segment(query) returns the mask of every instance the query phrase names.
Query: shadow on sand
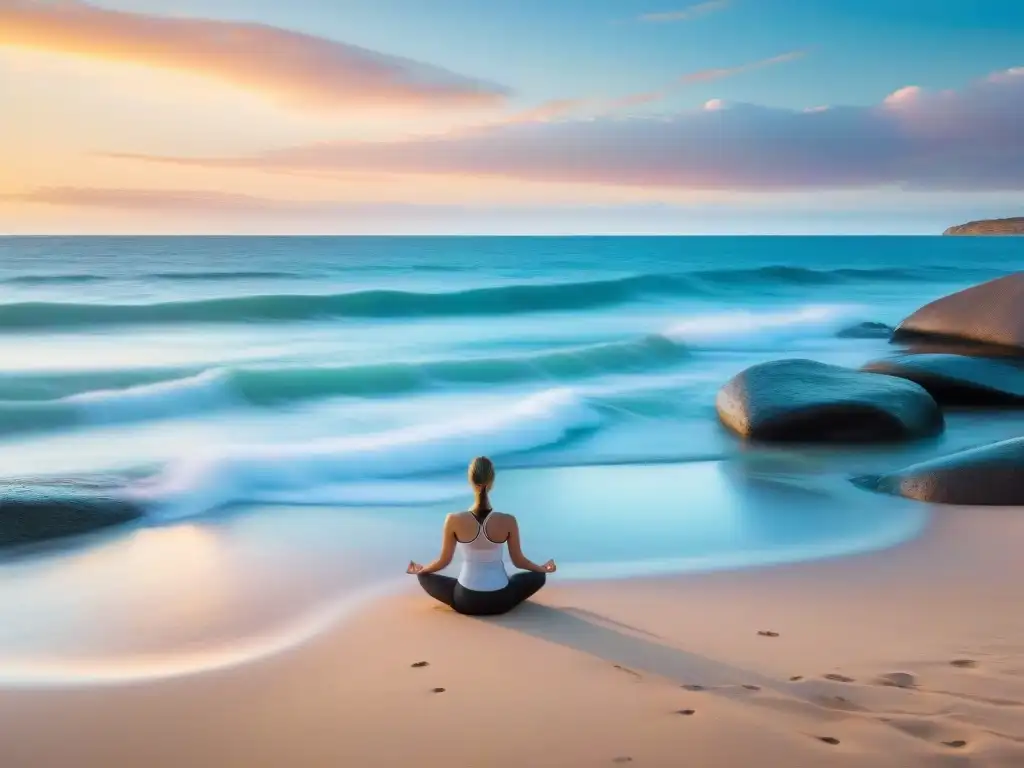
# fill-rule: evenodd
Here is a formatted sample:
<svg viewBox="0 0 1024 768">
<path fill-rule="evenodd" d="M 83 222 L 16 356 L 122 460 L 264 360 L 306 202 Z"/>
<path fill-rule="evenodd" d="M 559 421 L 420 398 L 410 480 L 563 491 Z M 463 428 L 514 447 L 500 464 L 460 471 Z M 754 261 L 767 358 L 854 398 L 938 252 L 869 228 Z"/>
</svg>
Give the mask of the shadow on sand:
<svg viewBox="0 0 1024 768">
<path fill-rule="evenodd" d="M 698 686 L 708 691 L 753 685 L 783 689 L 778 681 L 667 644 L 657 635 L 585 610 L 570 608 L 558 608 L 528 602 L 507 615 L 485 619 L 490 623 L 587 654 L 628 670 L 662 677 L 683 686 Z"/>
<path fill-rule="evenodd" d="M 672 682 L 690 691 L 719 696 L 749 705 L 783 712 L 818 723 L 836 719 L 861 708 L 841 696 L 834 695 L 837 684 L 821 680 L 794 685 L 794 680 L 786 681 L 734 666 L 667 644 L 662 637 L 589 611 L 568 607 L 553 607 L 535 603 L 525 603 L 510 614 L 480 620 L 598 658 L 638 678 L 648 675 Z"/>
</svg>

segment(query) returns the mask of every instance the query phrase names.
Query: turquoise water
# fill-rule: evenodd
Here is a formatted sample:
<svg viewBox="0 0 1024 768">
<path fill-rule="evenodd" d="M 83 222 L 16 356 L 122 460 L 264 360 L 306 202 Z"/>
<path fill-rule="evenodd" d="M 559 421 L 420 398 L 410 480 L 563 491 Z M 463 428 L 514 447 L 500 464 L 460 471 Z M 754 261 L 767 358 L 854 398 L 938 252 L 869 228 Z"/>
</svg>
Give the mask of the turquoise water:
<svg viewBox="0 0 1024 768">
<path fill-rule="evenodd" d="M 73 666 L 133 654 L 178 654 L 168 671 L 214 667 L 296 641 L 361 589 L 390 582 L 410 558 L 432 558 L 443 511 L 468 503 L 463 471 L 472 455 L 490 454 L 500 467 L 495 503 L 521 516 L 530 556 L 558 558 L 564 580 L 606 578 L 790 562 L 887 547 L 916 534 L 927 523 L 923 507 L 867 495 L 845 484 L 848 471 L 891 460 L 880 454 L 798 455 L 783 468 L 751 469 L 749 454 L 717 426 L 713 396 L 728 378 L 757 361 L 796 356 L 855 366 L 892 350 L 886 341 L 836 338 L 840 329 L 866 320 L 894 324 L 929 299 L 1024 267 L 1024 242 L 1018 238 L 0 238 L 0 478 L 101 476 L 146 507 L 141 524 L 2 564 L 0 657 L 10 680 L 45 681 L 75 675 L 127 679 L 152 669 Z M 972 444 L 1020 425 L 956 415 L 944 440 L 950 445 Z M 214 652 L 242 634 L 257 644 Z M 201 657 L 181 657 L 181 648 L 207 648 Z"/>
<path fill-rule="evenodd" d="M 730 445 L 714 424 L 713 394 L 731 375 L 756 361 L 792 355 L 855 365 L 887 351 L 885 341 L 836 339 L 837 329 L 865 320 L 893 323 L 928 299 L 1022 267 L 1024 247 L 1014 239 L 902 238 L 22 238 L 0 239 L 0 474 L 9 477 L 103 473 L 130 487 L 157 516 L 183 518 L 249 503 L 415 504 L 438 500 L 439 484 L 410 481 L 458 474 L 469 456 L 486 452 L 506 465 L 695 459 L 717 454 Z"/>
</svg>

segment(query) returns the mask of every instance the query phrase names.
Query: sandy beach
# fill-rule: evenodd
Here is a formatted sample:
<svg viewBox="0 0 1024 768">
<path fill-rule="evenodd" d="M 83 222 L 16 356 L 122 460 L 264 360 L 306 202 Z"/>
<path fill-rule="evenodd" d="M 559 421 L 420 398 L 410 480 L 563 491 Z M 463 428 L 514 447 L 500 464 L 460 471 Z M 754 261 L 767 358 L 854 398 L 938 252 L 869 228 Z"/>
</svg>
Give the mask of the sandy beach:
<svg viewBox="0 0 1024 768">
<path fill-rule="evenodd" d="M 1024 522 L 1017 509 L 945 508 L 936 511 L 924 535 L 904 545 L 871 554 L 776 567 L 652 579 L 551 584 L 533 603 L 506 617 L 485 620 L 462 617 L 433 603 L 410 584 L 407 592 L 381 600 L 297 647 L 251 663 L 176 679 L 113 685 L 9 689 L 0 694 L 0 720 L 4 725 L 4 767 L 51 766 L 595 766 L 621 764 L 657 766 L 1019 766 L 1024 764 L 1024 585 L 1019 574 Z"/>
</svg>

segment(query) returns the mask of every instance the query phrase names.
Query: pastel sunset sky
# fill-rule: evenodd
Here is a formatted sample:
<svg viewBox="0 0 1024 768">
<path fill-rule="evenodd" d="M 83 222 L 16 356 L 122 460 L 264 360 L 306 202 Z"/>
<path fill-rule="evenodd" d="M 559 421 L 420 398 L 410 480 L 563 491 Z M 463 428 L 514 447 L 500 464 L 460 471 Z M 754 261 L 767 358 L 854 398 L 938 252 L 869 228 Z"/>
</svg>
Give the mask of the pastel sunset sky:
<svg viewBox="0 0 1024 768">
<path fill-rule="evenodd" d="M 1024 2 L 1016 0 L 391 0 L 0 0 L 0 233 L 183 233 L 930 233 L 971 218 L 1024 215 Z"/>
</svg>

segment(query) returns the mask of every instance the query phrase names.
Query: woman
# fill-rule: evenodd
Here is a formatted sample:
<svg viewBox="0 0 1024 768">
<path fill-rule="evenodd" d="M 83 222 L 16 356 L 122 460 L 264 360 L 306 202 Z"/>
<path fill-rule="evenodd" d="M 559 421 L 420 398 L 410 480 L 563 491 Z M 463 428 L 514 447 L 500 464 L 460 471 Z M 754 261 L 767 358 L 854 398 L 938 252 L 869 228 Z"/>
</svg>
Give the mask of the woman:
<svg viewBox="0 0 1024 768">
<path fill-rule="evenodd" d="M 425 567 L 411 561 L 406 572 L 418 576 L 420 584 L 430 596 L 466 615 L 494 615 L 506 613 L 536 593 L 545 583 L 547 574 L 556 572 L 556 565 L 552 559 L 541 565 L 534 564 L 522 553 L 518 523 L 514 516 L 493 511 L 488 496 L 495 479 L 494 464 L 486 457 L 477 457 L 469 466 L 469 479 L 477 499 L 469 511 L 450 514 L 445 519 L 441 555 Z M 464 556 L 461 570 L 457 579 L 437 573 L 450 565 L 457 547 L 461 547 Z M 503 553 L 506 543 L 512 564 L 526 572 L 508 576 L 503 561 Z"/>
</svg>

